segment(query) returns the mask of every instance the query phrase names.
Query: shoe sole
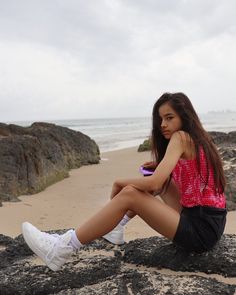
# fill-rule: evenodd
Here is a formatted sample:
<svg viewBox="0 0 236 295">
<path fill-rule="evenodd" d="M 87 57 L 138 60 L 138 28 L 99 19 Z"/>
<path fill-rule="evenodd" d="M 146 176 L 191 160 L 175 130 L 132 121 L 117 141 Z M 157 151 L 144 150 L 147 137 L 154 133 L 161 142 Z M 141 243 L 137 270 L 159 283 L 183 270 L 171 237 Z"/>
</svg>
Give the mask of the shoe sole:
<svg viewBox="0 0 236 295">
<path fill-rule="evenodd" d="M 123 240 L 116 240 L 111 237 L 104 235 L 103 238 L 108 241 L 112 243 L 113 244 L 117 245 L 121 245 L 125 243 L 125 241 Z"/>
<path fill-rule="evenodd" d="M 45 258 L 41 257 L 44 256 L 34 243 L 33 243 L 31 239 L 28 238 L 27 229 L 27 224 L 23 223 L 22 226 L 22 233 L 25 241 L 31 250 L 47 265 L 50 269 L 54 271 L 57 271 L 61 268 L 59 267 L 53 263 L 49 263 L 43 259 Z"/>
</svg>

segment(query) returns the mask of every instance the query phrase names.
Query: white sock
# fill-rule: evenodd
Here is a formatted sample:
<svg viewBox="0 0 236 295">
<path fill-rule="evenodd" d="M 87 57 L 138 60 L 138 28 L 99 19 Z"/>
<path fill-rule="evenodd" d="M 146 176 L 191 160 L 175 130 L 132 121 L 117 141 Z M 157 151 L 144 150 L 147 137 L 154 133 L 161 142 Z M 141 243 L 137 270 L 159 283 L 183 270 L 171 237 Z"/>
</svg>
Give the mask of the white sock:
<svg viewBox="0 0 236 295">
<path fill-rule="evenodd" d="M 129 217 L 127 216 L 129 215 L 124 215 L 123 219 L 121 220 L 119 224 L 122 226 L 124 226 L 128 223 L 131 218 Z"/>
<path fill-rule="evenodd" d="M 71 241 L 70 239 L 69 245 L 71 245 L 75 251 L 80 249 L 81 245 L 82 247 L 83 245 L 79 240 L 77 237 L 75 230 L 72 230 Z"/>
</svg>

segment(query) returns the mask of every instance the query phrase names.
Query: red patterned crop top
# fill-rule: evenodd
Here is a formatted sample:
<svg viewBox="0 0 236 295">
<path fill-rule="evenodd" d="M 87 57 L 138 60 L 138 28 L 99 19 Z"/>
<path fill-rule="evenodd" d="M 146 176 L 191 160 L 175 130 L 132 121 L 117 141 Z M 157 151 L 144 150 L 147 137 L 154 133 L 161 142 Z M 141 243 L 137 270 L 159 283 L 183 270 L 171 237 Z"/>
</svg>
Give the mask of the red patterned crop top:
<svg viewBox="0 0 236 295">
<path fill-rule="evenodd" d="M 207 178 L 207 167 L 205 154 L 203 148 L 200 148 L 200 166 L 202 177 L 198 174 L 197 163 L 196 158 L 187 160 L 188 159 L 179 159 L 173 171 L 172 172 L 172 176 L 181 193 L 181 198 L 180 202 L 184 207 L 203 206 L 208 206 L 220 208 L 225 208 L 226 203 L 225 199 L 225 195 L 222 193 L 218 195 L 215 191 L 215 184 L 213 175 L 213 171 L 214 170 L 210 169 L 208 182 L 207 186 L 203 180 Z"/>
</svg>

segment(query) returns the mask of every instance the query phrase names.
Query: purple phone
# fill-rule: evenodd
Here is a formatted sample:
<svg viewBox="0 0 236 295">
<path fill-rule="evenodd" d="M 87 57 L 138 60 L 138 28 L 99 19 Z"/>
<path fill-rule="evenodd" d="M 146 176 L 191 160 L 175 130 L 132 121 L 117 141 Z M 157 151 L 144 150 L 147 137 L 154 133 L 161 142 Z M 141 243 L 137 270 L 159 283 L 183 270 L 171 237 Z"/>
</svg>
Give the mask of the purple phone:
<svg viewBox="0 0 236 295">
<path fill-rule="evenodd" d="M 139 168 L 140 172 L 144 175 L 142 176 L 149 176 L 153 174 L 154 170 L 153 168 L 146 168 L 142 166 L 140 166 L 140 170 Z"/>
</svg>

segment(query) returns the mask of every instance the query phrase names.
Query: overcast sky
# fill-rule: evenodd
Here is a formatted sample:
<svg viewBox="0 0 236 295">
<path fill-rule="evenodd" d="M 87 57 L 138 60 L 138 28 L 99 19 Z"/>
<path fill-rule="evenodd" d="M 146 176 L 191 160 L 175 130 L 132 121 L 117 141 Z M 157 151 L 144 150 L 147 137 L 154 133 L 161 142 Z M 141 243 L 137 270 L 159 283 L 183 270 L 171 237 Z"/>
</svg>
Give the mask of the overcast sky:
<svg viewBox="0 0 236 295">
<path fill-rule="evenodd" d="M 95 0 L 0 0 L 0 121 L 69 119 L 110 117 L 149 116 L 154 102 L 164 92 L 182 91 L 189 96 L 198 112 L 225 110 L 236 110 L 236 0 L 228 0 Z"/>
</svg>

